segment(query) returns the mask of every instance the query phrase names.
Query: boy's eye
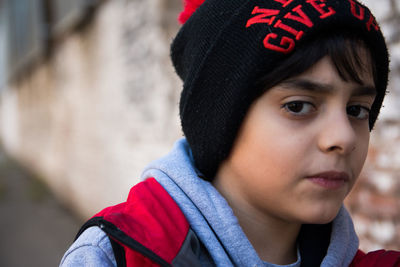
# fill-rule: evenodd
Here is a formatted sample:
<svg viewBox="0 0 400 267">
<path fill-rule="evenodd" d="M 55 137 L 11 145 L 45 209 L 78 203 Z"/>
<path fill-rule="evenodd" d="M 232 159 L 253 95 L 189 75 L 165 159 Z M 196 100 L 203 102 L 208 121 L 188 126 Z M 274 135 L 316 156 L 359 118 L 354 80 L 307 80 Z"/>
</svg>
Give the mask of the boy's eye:
<svg viewBox="0 0 400 267">
<path fill-rule="evenodd" d="M 362 106 L 356 105 L 352 106 L 347 107 L 347 111 L 348 115 L 349 115 L 356 118 L 356 119 L 363 120 L 369 119 L 369 117 L 370 109 L 367 108 Z"/>
<path fill-rule="evenodd" d="M 284 107 L 286 111 L 294 115 L 299 116 L 303 115 L 307 115 L 315 110 L 315 107 L 310 103 L 303 101 L 292 101 L 294 102 L 290 102 L 283 105 L 283 109 Z"/>
</svg>

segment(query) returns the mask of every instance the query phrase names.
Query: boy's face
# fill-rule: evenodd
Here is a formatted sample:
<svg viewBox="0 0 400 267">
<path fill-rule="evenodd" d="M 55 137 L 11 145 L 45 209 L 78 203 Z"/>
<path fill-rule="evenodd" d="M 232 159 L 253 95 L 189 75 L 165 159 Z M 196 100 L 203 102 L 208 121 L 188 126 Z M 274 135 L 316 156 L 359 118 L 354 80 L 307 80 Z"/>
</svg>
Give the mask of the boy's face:
<svg viewBox="0 0 400 267">
<path fill-rule="evenodd" d="M 345 197 L 351 189 L 360 173 L 367 155 L 369 139 L 368 111 L 371 107 L 375 97 L 375 91 L 372 70 L 360 70 L 363 84 L 342 80 L 331 62 L 330 58 L 326 56 L 303 74 L 289 79 L 270 89 L 254 102 L 246 116 L 229 158 L 222 163 L 214 182 L 215 186 L 227 199 L 234 208 L 239 207 L 249 212 L 254 212 L 262 216 L 271 216 L 276 219 L 297 223 L 327 223 L 334 219 Z M 363 62 L 368 66 L 367 53 L 361 53 Z"/>
</svg>

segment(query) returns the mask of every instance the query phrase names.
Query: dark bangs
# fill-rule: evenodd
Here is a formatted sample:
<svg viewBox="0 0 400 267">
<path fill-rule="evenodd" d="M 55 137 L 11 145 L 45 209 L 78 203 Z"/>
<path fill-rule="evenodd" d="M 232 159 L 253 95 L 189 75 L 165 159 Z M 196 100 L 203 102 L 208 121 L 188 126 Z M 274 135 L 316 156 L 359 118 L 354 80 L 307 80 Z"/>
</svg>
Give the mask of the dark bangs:
<svg viewBox="0 0 400 267">
<path fill-rule="evenodd" d="M 311 67 L 326 55 L 330 57 L 340 77 L 346 82 L 351 81 L 361 84 L 363 84 L 360 73 L 372 71 L 375 84 L 377 83 L 377 73 L 375 61 L 373 54 L 369 49 L 361 37 L 357 36 L 352 33 L 350 34 L 342 33 L 326 35 L 321 35 L 311 41 L 302 44 L 287 58 L 282 63 L 267 74 L 258 80 L 257 85 L 264 88 L 263 92 L 287 79 L 301 74 Z M 367 61 L 363 63 L 362 56 L 366 53 L 368 57 Z"/>
</svg>

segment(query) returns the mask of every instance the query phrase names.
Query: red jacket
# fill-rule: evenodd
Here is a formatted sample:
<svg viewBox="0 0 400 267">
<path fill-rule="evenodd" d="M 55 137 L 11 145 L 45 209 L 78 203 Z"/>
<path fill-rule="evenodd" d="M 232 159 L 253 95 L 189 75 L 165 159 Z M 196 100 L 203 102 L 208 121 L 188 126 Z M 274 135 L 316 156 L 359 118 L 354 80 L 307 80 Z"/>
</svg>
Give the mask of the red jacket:
<svg viewBox="0 0 400 267">
<path fill-rule="evenodd" d="M 396 266 L 400 266 L 400 252 L 396 251 L 377 250 L 377 251 L 370 252 L 367 254 L 359 250 L 356 255 L 353 261 L 349 267 L 383 267 Z"/>
<path fill-rule="evenodd" d="M 190 229 L 188 222 L 178 206 L 172 198 L 153 177 L 133 187 L 126 202 L 104 209 L 89 220 L 81 229 L 78 236 L 87 228 L 93 226 L 98 226 L 109 236 L 118 266 L 138 267 L 147 266 L 201 266 L 192 245 L 199 241 Z M 359 250 L 351 263 L 350 267 L 379 267 L 400 266 L 400 252 L 380 250 L 366 254 Z"/>
</svg>

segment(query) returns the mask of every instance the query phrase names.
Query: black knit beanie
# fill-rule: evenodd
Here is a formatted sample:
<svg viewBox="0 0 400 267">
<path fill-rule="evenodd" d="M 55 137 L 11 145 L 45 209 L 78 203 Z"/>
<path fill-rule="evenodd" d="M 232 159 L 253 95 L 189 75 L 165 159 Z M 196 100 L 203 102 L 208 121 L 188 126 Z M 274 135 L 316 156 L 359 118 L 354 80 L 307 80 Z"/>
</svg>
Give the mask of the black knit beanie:
<svg viewBox="0 0 400 267">
<path fill-rule="evenodd" d="M 183 131 L 192 151 L 196 166 L 207 180 L 212 180 L 221 162 L 228 157 L 242 122 L 250 106 L 262 89 L 254 84 L 258 79 L 273 70 L 277 65 L 303 45 L 317 38 L 321 34 L 327 34 L 343 30 L 359 34 L 375 56 L 377 76 L 377 96 L 371 110 L 369 125 L 371 130 L 377 118 L 385 95 L 388 78 L 388 53 L 384 38 L 377 23 L 368 8 L 354 0 L 204 0 L 186 1 L 186 8 L 181 16 L 182 20 L 187 20 L 181 28 L 171 46 L 171 57 L 177 73 L 184 82 L 180 103 L 180 114 Z M 195 8 L 196 2 L 200 7 Z"/>
</svg>

